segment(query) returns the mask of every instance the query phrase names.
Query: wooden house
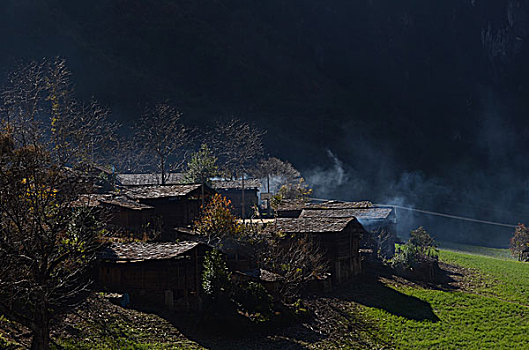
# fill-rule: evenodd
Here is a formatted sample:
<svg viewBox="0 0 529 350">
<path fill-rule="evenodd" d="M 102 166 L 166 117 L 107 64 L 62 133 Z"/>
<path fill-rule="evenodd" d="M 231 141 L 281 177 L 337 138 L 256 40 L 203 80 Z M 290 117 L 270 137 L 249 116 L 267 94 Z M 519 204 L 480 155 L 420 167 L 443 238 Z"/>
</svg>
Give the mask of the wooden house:
<svg viewBox="0 0 529 350">
<path fill-rule="evenodd" d="M 115 243 L 103 249 L 98 255 L 98 262 L 97 285 L 103 291 L 122 293 L 127 293 L 132 304 L 146 304 L 178 310 L 187 309 L 199 309 L 201 299 L 201 276 L 204 256 L 206 252 L 212 248 L 204 244 L 195 242 L 169 243 L 157 243 L 134 242 L 132 243 Z"/>
<path fill-rule="evenodd" d="M 210 187 L 199 184 L 191 184 L 187 185 L 165 185 L 143 186 L 130 187 L 122 191 L 125 196 L 143 205 L 149 206 L 153 208 L 153 214 L 162 219 L 163 227 L 165 233 L 172 232 L 174 227 L 181 227 L 191 225 L 195 219 L 199 216 L 202 202 L 206 203 L 214 192 Z"/>
<path fill-rule="evenodd" d="M 244 179 L 244 192 L 242 189 L 243 184 L 241 180 L 218 180 L 212 182 L 212 187 L 219 193 L 231 201 L 233 209 L 233 214 L 239 217 L 243 217 L 243 195 L 244 197 L 244 218 L 250 218 L 254 213 L 254 208 L 258 206 L 258 191 L 260 190 L 261 184 L 259 180 L 255 179 Z"/>
<path fill-rule="evenodd" d="M 159 221 L 155 214 L 153 207 L 140 203 L 122 195 L 118 195 L 114 193 L 108 193 L 106 194 L 86 194 L 81 196 L 73 205 L 79 207 L 88 207 L 97 208 L 96 212 L 99 217 L 100 221 L 104 222 L 110 226 L 107 227 L 116 233 L 123 234 L 127 236 L 136 236 L 141 239 L 145 230 L 150 228 Z"/>
<path fill-rule="evenodd" d="M 266 231 L 274 234 L 279 232 L 291 235 L 295 238 L 298 234 L 307 236 L 320 247 L 329 263 L 331 277 L 334 283 L 341 283 L 353 277 L 361 272 L 361 259 L 359 249 L 361 236 L 366 232 L 361 224 L 354 218 L 279 218 L 273 223 L 267 224 Z"/>
<path fill-rule="evenodd" d="M 154 207 L 134 201 L 124 196 L 114 196 L 111 198 L 100 200 L 101 206 L 107 209 L 106 213 L 109 215 L 109 223 L 114 226 L 122 230 L 136 234 L 142 234 L 148 227 L 153 225 L 156 223 L 157 219 L 154 209 Z"/>
<path fill-rule="evenodd" d="M 318 202 L 320 203 L 298 201 L 294 200 L 288 200 L 282 202 L 276 212 L 277 217 L 282 218 L 349 218 L 354 217 L 363 225 L 367 232 L 363 237 L 361 243 L 361 249 L 369 254 L 377 255 L 378 251 L 384 258 L 389 258 L 393 256 L 395 251 L 396 233 L 397 231 L 395 210 L 390 207 L 375 206 L 369 201 L 350 202 L 334 201 Z"/>
<path fill-rule="evenodd" d="M 384 258 L 391 258 L 395 252 L 396 230 L 396 217 L 394 209 L 390 207 L 384 207 L 374 206 L 370 201 L 354 202 L 348 202 L 330 201 L 322 203 L 308 205 L 303 208 L 300 214 L 301 218 L 356 218 L 368 232 L 363 238 L 361 242 L 361 249 L 371 250 L 375 255 L 378 251 Z"/>
</svg>

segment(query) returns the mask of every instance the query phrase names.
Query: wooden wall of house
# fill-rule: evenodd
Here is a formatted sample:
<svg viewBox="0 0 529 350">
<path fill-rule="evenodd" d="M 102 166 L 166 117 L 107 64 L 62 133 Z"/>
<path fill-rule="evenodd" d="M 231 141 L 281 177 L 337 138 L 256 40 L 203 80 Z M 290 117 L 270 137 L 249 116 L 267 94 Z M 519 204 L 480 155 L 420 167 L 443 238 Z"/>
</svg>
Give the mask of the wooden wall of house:
<svg viewBox="0 0 529 350">
<path fill-rule="evenodd" d="M 389 218 L 388 219 L 368 220 L 363 220 L 362 224 L 368 233 L 362 238 L 361 247 L 370 249 L 379 250 L 385 258 L 391 258 L 395 252 L 395 243 L 397 239 L 397 227 L 396 220 Z M 386 230 L 388 237 L 379 237 L 380 230 Z"/>
<path fill-rule="evenodd" d="M 120 263 L 110 262 L 100 262 L 98 270 L 97 283 L 99 288 L 104 291 L 123 293 L 129 293 L 131 303 L 144 303 L 178 309 L 186 309 L 198 302 L 201 292 L 201 276 L 203 260 L 203 255 L 195 249 L 187 256 L 178 260 L 164 260 Z M 172 296 L 171 305 L 168 305 L 167 292 Z"/>
<path fill-rule="evenodd" d="M 190 225 L 197 219 L 200 213 L 201 200 L 195 199 L 171 199 L 163 198 L 161 199 L 142 200 L 141 202 L 154 207 L 154 213 L 162 219 L 164 228 L 169 230 L 175 227 Z"/>
<path fill-rule="evenodd" d="M 111 224 L 120 229 L 124 231 L 142 235 L 143 231 L 149 222 L 153 223 L 156 219 L 155 213 L 153 209 L 135 210 L 130 209 L 122 207 L 110 206 L 108 218 Z"/>
<path fill-rule="evenodd" d="M 320 246 L 325 253 L 326 258 L 329 262 L 329 268 L 333 282 L 338 284 L 348 280 L 361 273 L 361 257 L 359 252 L 360 242 L 360 237 L 351 226 L 349 226 L 341 232 L 323 233 L 313 234 L 314 238 L 320 243 Z"/>
</svg>

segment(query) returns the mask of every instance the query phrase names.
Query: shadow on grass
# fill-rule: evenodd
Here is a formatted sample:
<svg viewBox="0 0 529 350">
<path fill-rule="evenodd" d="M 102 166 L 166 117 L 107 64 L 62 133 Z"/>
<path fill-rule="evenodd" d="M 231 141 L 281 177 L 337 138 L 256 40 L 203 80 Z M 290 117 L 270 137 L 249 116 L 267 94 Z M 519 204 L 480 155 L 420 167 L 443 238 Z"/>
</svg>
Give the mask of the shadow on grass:
<svg viewBox="0 0 529 350">
<path fill-rule="evenodd" d="M 369 281 L 362 281 L 348 299 L 365 306 L 381 309 L 394 315 L 403 317 L 407 319 L 421 321 L 428 320 L 434 322 L 441 321 L 435 314 L 430 304 L 416 297 L 407 295 L 392 288 L 379 281 L 373 280 Z"/>
<path fill-rule="evenodd" d="M 384 310 L 389 313 L 394 315 L 403 317 L 409 320 L 438 322 L 440 320 L 434 312 L 430 304 L 416 297 L 405 294 L 389 286 L 391 280 L 395 278 L 392 274 L 392 270 L 386 267 L 381 267 L 368 271 L 356 281 L 343 286 L 336 291 L 336 297 L 341 299 L 355 302 L 368 307 L 372 307 Z M 418 281 L 413 281 L 403 280 L 406 282 L 421 286 L 425 288 L 443 290 L 448 289 L 448 283 L 445 283 L 452 278 L 447 275 L 442 275 L 443 280 L 442 284 L 435 284 Z M 387 283 L 381 282 L 380 277 L 384 277 L 388 279 Z"/>
<path fill-rule="evenodd" d="M 325 337 L 325 336 L 303 326 L 301 321 L 287 317 L 279 317 L 272 321 L 261 323 L 254 323 L 241 314 L 232 313 L 223 317 L 218 315 L 208 318 L 196 313 L 177 313 L 152 309 L 143 311 L 154 313 L 168 321 L 188 339 L 208 349 L 245 349 L 249 348 L 256 349 L 307 349 L 302 344 L 308 344 L 317 342 Z M 297 328 L 293 333 L 290 328 Z"/>
</svg>

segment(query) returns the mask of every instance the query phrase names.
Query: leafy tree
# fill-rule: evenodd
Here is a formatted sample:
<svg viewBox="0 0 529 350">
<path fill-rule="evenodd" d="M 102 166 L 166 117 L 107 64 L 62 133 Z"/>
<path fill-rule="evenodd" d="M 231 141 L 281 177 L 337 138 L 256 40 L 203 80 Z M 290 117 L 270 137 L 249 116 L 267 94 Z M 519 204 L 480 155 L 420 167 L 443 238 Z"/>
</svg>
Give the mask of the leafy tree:
<svg viewBox="0 0 529 350">
<path fill-rule="evenodd" d="M 255 282 L 249 282 L 237 284 L 234 293 L 234 300 L 246 311 L 252 313 L 258 312 L 269 316 L 272 311 L 273 302 L 273 298 L 262 284 Z"/>
<path fill-rule="evenodd" d="M 289 183 L 284 185 L 279 189 L 278 193 L 281 199 L 298 200 L 302 201 L 306 201 L 313 191 L 305 182 L 304 178 L 299 178 L 296 183 Z"/>
<path fill-rule="evenodd" d="M 207 144 L 202 144 L 200 150 L 192 154 L 187 166 L 183 181 L 186 183 L 199 183 L 211 185 L 211 179 L 219 174 L 217 163 L 217 158 L 213 154 Z"/>
<path fill-rule="evenodd" d="M 270 157 L 259 162 L 253 173 L 257 178 L 265 179 L 267 186 L 266 186 L 268 194 L 275 193 L 276 196 L 281 188 L 284 194 L 279 194 L 278 198 L 282 198 L 285 194 L 285 192 L 294 187 L 301 178 L 301 175 L 298 170 L 293 167 L 292 164 L 287 161 L 283 161 L 275 157 Z M 267 200 L 267 206 L 270 214 L 271 206 L 273 199 L 271 198 Z"/>
<path fill-rule="evenodd" d="M 436 247 L 435 241 L 422 226 L 411 231 L 409 241 L 408 241 L 411 245 L 415 246 L 420 250 L 422 254 L 427 255 L 431 249 Z"/>
<path fill-rule="evenodd" d="M 301 177 L 300 172 L 292 166 L 292 164 L 287 161 L 283 161 L 275 157 L 270 157 L 259 162 L 253 173 L 256 177 L 267 180 L 267 191 L 272 192 L 270 187 L 279 188 L 284 185 L 294 183 Z"/>
<path fill-rule="evenodd" d="M 231 292 L 231 274 L 220 252 L 215 249 L 213 249 L 206 254 L 203 265 L 202 280 L 202 288 L 208 299 L 210 306 L 228 303 Z"/>
<path fill-rule="evenodd" d="M 513 236 L 510 241 L 510 248 L 512 255 L 517 257 L 519 261 L 528 260 L 529 258 L 529 229 L 523 224 L 519 224 L 516 228 L 514 232 Z"/>
<path fill-rule="evenodd" d="M 89 208 L 72 208 L 72 204 L 85 189 L 80 172 L 70 170 L 59 163 L 40 145 L 34 142 L 29 145 L 19 145 L 9 128 L 0 134 L 0 262 L 0 313 L 28 327 L 33 334 L 32 349 L 49 349 L 50 319 L 76 302 L 87 292 L 90 281 L 88 272 L 95 257 L 95 252 L 99 245 L 100 225 Z"/>
<path fill-rule="evenodd" d="M 206 237 L 210 243 L 221 239 L 227 237 L 235 238 L 242 232 L 243 227 L 237 222 L 237 218 L 233 215 L 230 209 L 231 205 L 231 202 L 223 196 L 219 194 L 215 194 L 203 209 L 201 217 L 195 222 L 195 230 Z"/>
</svg>

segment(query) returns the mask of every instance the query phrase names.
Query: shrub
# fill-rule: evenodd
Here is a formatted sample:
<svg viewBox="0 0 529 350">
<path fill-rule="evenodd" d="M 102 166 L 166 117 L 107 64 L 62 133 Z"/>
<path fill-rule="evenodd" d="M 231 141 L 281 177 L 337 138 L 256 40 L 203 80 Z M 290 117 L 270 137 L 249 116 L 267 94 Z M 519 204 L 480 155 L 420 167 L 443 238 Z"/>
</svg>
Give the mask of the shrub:
<svg viewBox="0 0 529 350">
<path fill-rule="evenodd" d="M 242 308 L 251 313 L 259 312 L 265 314 L 270 313 L 272 309 L 273 298 L 262 284 L 254 282 L 248 282 L 247 284 L 243 284 L 239 285 L 237 289 L 234 297 L 236 301 Z"/>
<path fill-rule="evenodd" d="M 417 229 L 412 231 L 410 238 L 406 244 L 397 246 L 395 255 L 391 261 L 393 267 L 406 269 L 408 270 L 416 268 L 422 264 L 428 263 L 437 262 L 438 258 L 438 251 L 434 240 L 422 226 Z"/>
<path fill-rule="evenodd" d="M 226 296 L 231 292 L 231 275 L 226 264 L 221 255 L 217 250 L 211 250 L 206 254 L 203 265 L 204 269 L 202 275 L 202 286 L 204 293 L 212 300 L 223 298 L 221 297 Z"/>
<path fill-rule="evenodd" d="M 513 236 L 510 242 L 510 248 L 512 255 L 517 257 L 519 261 L 525 260 L 529 259 L 529 229 L 523 224 L 519 224 L 516 228 Z M 524 254 L 528 254 L 525 257 Z"/>
</svg>

